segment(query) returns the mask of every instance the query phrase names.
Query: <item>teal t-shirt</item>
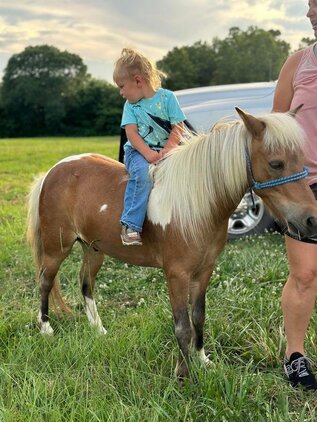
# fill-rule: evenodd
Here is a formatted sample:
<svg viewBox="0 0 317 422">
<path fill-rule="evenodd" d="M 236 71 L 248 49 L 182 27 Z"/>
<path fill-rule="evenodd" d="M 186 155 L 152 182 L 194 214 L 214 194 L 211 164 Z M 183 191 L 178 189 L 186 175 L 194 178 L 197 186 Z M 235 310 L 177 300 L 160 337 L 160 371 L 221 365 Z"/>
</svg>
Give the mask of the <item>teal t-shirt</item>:
<svg viewBox="0 0 317 422">
<path fill-rule="evenodd" d="M 173 125 L 183 122 L 186 118 L 180 107 L 177 99 L 173 92 L 162 88 L 159 88 L 151 98 L 142 99 L 135 103 L 130 103 L 127 101 L 124 106 L 121 124 L 122 129 L 128 124 L 136 124 L 137 126 L 138 132 L 143 139 L 145 143 L 149 145 L 152 149 L 159 150 L 164 147 L 166 143 Z M 123 148 L 132 147 L 129 139 Z"/>
</svg>

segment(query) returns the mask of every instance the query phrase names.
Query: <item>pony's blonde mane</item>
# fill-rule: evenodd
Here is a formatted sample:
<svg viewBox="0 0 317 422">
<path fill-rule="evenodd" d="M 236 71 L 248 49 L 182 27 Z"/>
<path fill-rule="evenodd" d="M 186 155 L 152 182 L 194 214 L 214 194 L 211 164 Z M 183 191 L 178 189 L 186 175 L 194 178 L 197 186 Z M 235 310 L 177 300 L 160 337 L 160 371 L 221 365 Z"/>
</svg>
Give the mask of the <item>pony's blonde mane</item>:
<svg viewBox="0 0 317 422">
<path fill-rule="evenodd" d="M 181 145 L 171 151 L 168 157 L 150 170 L 160 199 L 164 204 L 164 209 L 180 232 L 186 238 L 197 239 L 200 233 L 205 230 L 207 226 L 217 226 L 217 218 L 223 209 L 228 210 L 237 206 L 247 189 L 246 154 L 246 148 L 251 152 L 252 144 L 252 136 L 242 121 L 217 123 L 208 134 L 191 135 L 185 139 Z M 282 113 L 271 113 L 257 117 L 266 125 L 263 136 L 263 141 L 266 149 L 271 152 L 285 150 L 295 151 L 301 148 L 304 137 L 303 132 L 292 116 Z"/>
<path fill-rule="evenodd" d="M 287 151 L 292 152 L 302 150 L 305 142 L 306 136 L 304 131 L 291 114 L 287 113 L 270 113 L 257 117 L 266 124 L 266 128 L 264 136 L 265 149 L 270 152 L 281 151 Z"/>
</svg>

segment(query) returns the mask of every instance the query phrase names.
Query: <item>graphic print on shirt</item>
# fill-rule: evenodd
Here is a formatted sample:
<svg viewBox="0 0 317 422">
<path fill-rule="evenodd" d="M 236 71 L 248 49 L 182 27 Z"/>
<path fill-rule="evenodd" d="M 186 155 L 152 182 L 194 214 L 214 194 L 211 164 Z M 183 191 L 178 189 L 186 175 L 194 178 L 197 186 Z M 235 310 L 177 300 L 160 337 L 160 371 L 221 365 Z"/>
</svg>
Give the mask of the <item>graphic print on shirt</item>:
<svg viewBox="0 0 317 422">
<path fill-rule="evenodd" d="M 159 149 L 163 147 L 172 129 L 172 126 L 170 122 L 152 114 L 146 111 L 137 104 L 134 106 L 135 114 L 137 115 L 139 124 L 141 123 L 143 125 L 147 128 L 147 131 L 142 135 L 143 139 L 147 141 L 151 147 Z"/>
</svg>

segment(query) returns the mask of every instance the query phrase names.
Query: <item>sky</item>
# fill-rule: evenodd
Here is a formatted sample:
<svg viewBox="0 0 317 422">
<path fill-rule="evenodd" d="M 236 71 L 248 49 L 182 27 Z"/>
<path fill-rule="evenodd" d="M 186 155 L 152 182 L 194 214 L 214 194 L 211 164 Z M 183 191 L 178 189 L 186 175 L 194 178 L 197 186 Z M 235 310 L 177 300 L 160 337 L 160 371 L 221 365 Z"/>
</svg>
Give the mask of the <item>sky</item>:
<svg viewBox="0 0 317 422">
<path fill-rule="evenodd" d="M 204 41 L 211 43 L 214 36 L 222 39 L 228 36 L 229 30 L 233 25 L 244 31 L 251 25 L 267 30 L 276 29 L 281 31 L 281 39 L 290 43 L 293 49 L 297 48 L 302 37 L 313 37 L 313 32 L 306 16 L 308 0 L 240 0 L 236 1 L 220 0 L 10 0 L 0 0 L 0 80 L 10 57 L 21 52 L 28 46 L 47 44 L 80 56 L 88 67 L 88 71 L 94 78 L 103 79 L 112 83 L 113 64 L 124 47 L 134 47 L 141 51 L 154 62 L 161 59 L 173 48 L 192 44 L 197 41 Z"/>
</svg>

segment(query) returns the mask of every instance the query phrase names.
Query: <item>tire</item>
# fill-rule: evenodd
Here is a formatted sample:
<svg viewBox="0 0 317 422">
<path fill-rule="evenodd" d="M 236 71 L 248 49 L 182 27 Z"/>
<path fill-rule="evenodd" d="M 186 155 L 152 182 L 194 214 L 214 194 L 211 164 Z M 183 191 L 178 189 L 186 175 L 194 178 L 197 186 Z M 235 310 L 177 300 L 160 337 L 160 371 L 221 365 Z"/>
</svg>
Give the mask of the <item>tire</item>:
<svg viewBox="0 0 317 422">
<path fill-rule="evenodd" d="M 264 205 L 263 201 L 257 195 L 253 194 L 255 207 L 253 205 L 251 193 L 247 193 L 243 198 L 235 211 L 230 217 L 228 227 L 228 239 L 233 240 L 256 234 L 260 234 L 266 231 L 274 230 L 275 226 L 274 220 Z"/>
</svg>

